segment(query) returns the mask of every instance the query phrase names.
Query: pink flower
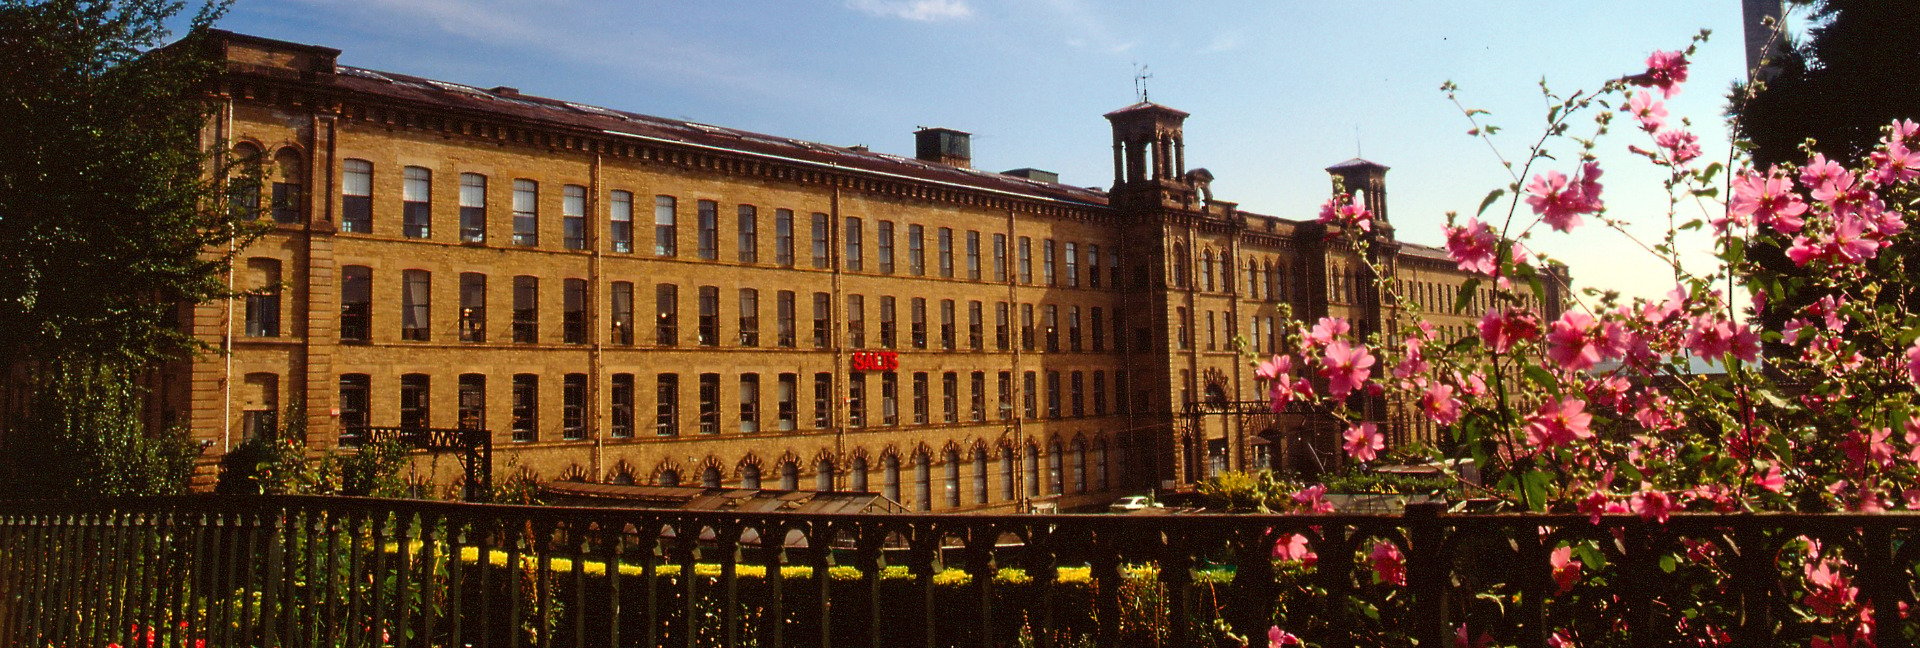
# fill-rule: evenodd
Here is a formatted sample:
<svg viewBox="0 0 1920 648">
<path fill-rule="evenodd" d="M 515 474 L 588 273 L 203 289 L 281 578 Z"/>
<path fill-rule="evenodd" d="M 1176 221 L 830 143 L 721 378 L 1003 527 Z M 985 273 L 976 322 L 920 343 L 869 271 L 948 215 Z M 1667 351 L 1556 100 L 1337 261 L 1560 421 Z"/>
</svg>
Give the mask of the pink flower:
<svg viewBox="0 0 1920 648">
<path fill-rule="evenodd" d="M 1493 276 L 1497 270 L 1499 262 L 1497 257 L 1498 237 L 1490 226 L 1471 217 L 1463 227 L 1446 226 L 1446 247 L 1449 255 L 1461 271 Z"/>
<path fill-rule="evenodd" d="M 1592 416 L 1584 411 L 1586 404 L 1584 400 L 1570 398 L 1543 403 L 1539 409 L 1526 418 L 1526 429 L 1529 440 L 1539 447 L 1549 449 L 1595 437 L 1590 428 Z"/>
<path fill-rule="evenodd" d="M 1910 380 L 1920 384 L 1920 340 L 1916 340 L 1915 344 L 1908 349 L 1906 353 L 1907 359 L 1907 369 Z"/>
<path fill-rule="evenodd" d="M 1894 141 L 1887 144 L 1884 150 L 1872 153 L 1869 158 L 1877 167 L 1867 176 L 1873 181 L 1885 185 L 1911 181 L 1920 177 L 1920 152 L 1915 152 L 1902 142 Z"/>
<path fill-rule="evenodd" d="M 1701 155 L 1702 150 L 1698 142 L 1698 137 L 1687 131 L 1676 129 L 1669 129 L 1658 133 L 1655 138 L 1656 145 L 1667 151 L 1667 158 L 1675 165 L 1684 165 Z"/>
<path fill-rule="evenodd" d="M 1419 399 L 1419 405 L 1431 420 L 1442 426 L 1452 425 L 1458 421 L 1461 415 L 1462 402 L 1454 396 L 1454 388 L 1450 385 L 1436 381 L 1429 384 Z"/>
<path fill-rule="evenodd" d="M 1591 368 L 1602 359 L 1602 329 L 1590 315 L 1575 311 L 1567 311 L 1559 320 L 1552 322 L 1547 337 L 1549 358 L 1569 371 L 1583 371 Z"/>
<path fill-rule="evenodd" d="M 1485 648 L 1493 642 L 1492 637 L 1484 631 L 1476 638 L 1470 639 L 1469 630 L 1465 624 L 1457 625 L 1452 648 Z"/>
<path fill-rule="evenodd" d="M 1355 460 L 1363 463 L 1373 461 L 1385 447 L 1384 436 L 1378 432 L 1376 423 L 1367 422 L 1352 426 L 1343 434 L 1343 449 Z"/>
<path fill-rule="evenodd" d="M 1567 232 L 1583 223 L 1580 215 L 1598 213 L 1604 206 L 1599 196 L 1601 189 L 1598 179 L 1602 173 L 1597 163 L 1589 162 L 1583 166 L 1580 177 L 1573 181 L 1557 171 L 1551 171 L 1535 176 L 1525 189 L 1529 195 L 1526 200 L 1536 214 L 1540 215 L 1543 221 L 1558 231 Z"/>
<path fill-rule="evenodd" d="M 1331 198 L 1322 205 L 1318 221 L 1324 224 L 1356 228 L 1362 231 L 1370 231 L 1373 212 L 1355 203 L 1351 194 L 1341 193 Z"/>
<path fill-rule="evenodd" d="M 1763 177 L 1751 171 L 1736 178 L 1733 184 L 1733 196 L 1728 205 L 1730 220 L 1744 225 L 1750 217 L 1762 225 L 1787 234 L 1798 232 L 1805 225 L 1800 216 L 1807 211 L 1807 206 L 1793 190 L 1791 181 L 1776 167 Z"/>
<path fill-rule="evenodd" d="M 1343 341 L 1335 341 L 1327 345 L 1322 360 L 1320 373 L 1328 382 L 1327 388 L 1330 396 L 1336 399 L 1345 399 L 1354 390 L 1363 386 L 1371 374 L 1371 368 L 1375 363 L 1375 359 L 1364 346 L 1353 346 Z"/>
<path fill-rule="evenodd" d="M 1920 144 L 1920 123 L 1909 120 L 1894 120 L 1889 127 L 1889 135 L 1882 141 L 1889 144 L 1896 142 L 1909 145 Z"/>
<path fill-rule="evenodd" d="M 1315 484 L 1292 494 L 1291 498 L 1309 512 L 1316 513 L 1329 513 L 1334 511 L 1333 505 L 1325 499 L 1326 487 L 1321 484 Z"/>
<path fill-rule="evenodd" d="M 1655 490 L 1647 489 L 1632 496 L 1630 502 L 1631 511 L 1644 519 L 1650 520 L 1660 523 L 1666 522 L 1675 506 L 1671 497 L 1666 492 Z"/>
<path fill-rule="evenodd" d="M 1563 546 L 1555 549 L 1550 555 L 1550 561 L 1553 577 L 1557 587 L 1557 595 L 1566 594 L 1579 581 L 1583 565 L 1581 561 L 1572 559 L 1572 546 Z"/>
<path fill-rule="evenodd" d="M 1647 71 L 1642 74 L 1629 78 L 1629 82 L 1639 86 L 1657 88 L 1661 90 L 1664 98 L 1670 98 L 1680 92 L 1680 85 L 1686 82 L 1688 77 L 1688 62 L 1683 51 L 1654 51 L 1647 59 Z"/>
<path fill-rule="evenodd" d="M 1832 184 L 1849 175 L 1847 169 L 1838 163 L 1827 159 L 1823 154 L 1815 154 L 1801 170 L 1800 179 L 1803 185 L 1810 187 L 1818 187 Z"/>
<path fill-rule="evenodd" d="M 1539 337 L 1539 324 L 1536 316 L 1530 311 L 1517 308 L 1509 308 L 1504 310 L 1497 309 L 1488 311 L 1479 324 L 1479 329 L 1483 343 L 1497 353 L 1504 353 L 1510 350 L 1515 343 Z"/>
<path fill-rule="evenodd" d="M 1684 342 L 1685 346 L 1697 356 L 1709 362 L 1718 362 L 1729 353 L 1745 362 L 1757 362 L 1760 349 L 1759 338 L 1746 324 L 1737 325 L 1709 314 L 1694 318 Z"/>
<path fill-rule="evenodd" d="M 1255 371 L 1256 378 L 1263 380 L 1283 380 L 1291 373 L 1292 357 L 1275 354 L 1267 361 L 1260 362 Z"/>
<path fill-rule="evenodd" d="M 1668 112 L 1661 101 L 1655 99 L 1652 93 L 1642 92 L 1632 92 L 1630 96 L 1628 112 L 1640 122 L 1642 130 L 1648 133 L 1654 133 L 1660 130 L 1664 125 Z"/>
<path fill-rule="evenodd" d="M 1323 346 L 1332 342 L 1336 337 L 1346 334 L 1351 328 L 1348 322 L 1342 318 L 1322 317 L 1316 323 L 1306 336 L 1307 341 L 1316 346 Z"/>
<path fill-rule="evenodd" d="M 1272 557 L 1277 560 L 1301 562 L 1306 567 L 1313 567 L 1317 562 L 1317 555 L 1310 546 L 1307 537 L 1301 534 L 1288 534 L 1278 538 L 1273 548 Z"/>
<path fill-rule="evenodd" d="M 1785 480 L 1779 465 L 1770 465 L 1766 473 L 1755 475 L 1754 483 L 1768 492 L 1777 493 L 1784 492 Z"/>
<path fill-rule="evenodd" d="M 1390 541 L 1381 540 L 1377 542 L 1370 553 L 1372 568 L 1379 582 L 1387 583 L 1404 587 L 1407 583 L 1404 557 L 1397 545 Z"/>
<path fill-rule="evenodd" d="M 1808 562 L 1803 569 L 1809 585 L 1808 592 L 1801 601 L 1810 607 L 1817 615 L 1827 617 L 1838 617 L 1857 600 L 1858 588 L 1851 585 L 1848 577 L 1834 568 L 1829 558 Z"/>
<path fill-rule="evenodd" d="M 1554 632 L 1547 640 L 1547 644 L 1548 648 L 1577 648 L 1577 645 L 1569 635 L 1567 635 L 1565 630 L 1560 630 Z"/>
<path fill-rule="evenodd" d="M 1268 634 L 1269 644 L 1269 648 L 1282 648 L 1286 646 L 1304 646 L 1303 641 L 1299 637 L 1280 629 L 1277 625 L 1271 627 Z"/>
</svg>

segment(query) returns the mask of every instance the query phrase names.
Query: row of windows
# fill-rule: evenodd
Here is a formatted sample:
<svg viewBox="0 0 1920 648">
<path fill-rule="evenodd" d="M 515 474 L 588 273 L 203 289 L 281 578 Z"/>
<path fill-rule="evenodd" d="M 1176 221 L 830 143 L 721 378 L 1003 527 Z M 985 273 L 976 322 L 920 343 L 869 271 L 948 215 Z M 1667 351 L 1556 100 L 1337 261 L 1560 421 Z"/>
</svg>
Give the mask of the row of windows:
<svg viewBox="0 0 1920 648">
<path fill-rule="evenodd" d="M 1034 285 L 1034 239 L 1022 235 L 1011 248 L 1005 234 L 992 234 L 990 244 L 979 231 L 939 227 L 929 233 L 924 225 L 877 220 L 872 229 L 874 273 L 1008 281 L 1010 253 L 1019 283 Z M 1107 286 L 1120 286 L 1119 253 L 1096 245 L 1041 239 L 1039 246 L 1041 279 L 1038 285 L 1099 288 L 1103 283 L 1103 256 Z M 844 217 L 837 234 L 827 213 L 808 214 L 810 266 L 830 269 L 835 237 L 840 241 L 840 267 L 849 272 L 866 272 L 868 231 L 862 217 Z M 373 164 L 365 160 L 349 159 L 343 162 L 341 231 L 370 234 L 373 220 Z M 423 166 L 402 167 L 401 216 L 403 237 L 432 239 L 433 172 Z M 480 244 L 488 240 L 488 176 L 474 173 L 459 174 L 459 241 Z M 512 246 L 540 246 L 540 182 L 522 178 L 512 180 Z M 635 193 L 614 189 L 606 196 L 606 237 L 613 252 L 635 253 Z M 592 235 L 587 222 L 587 187 L 568 183 L 561 186 L 562 248 L 585 250 Z M 680 257 L 680 199 L 669 195 L 653 196 L 652 255 L 660 257 Z M 694 210 L 694 257 L 704 260 L 721 259 L 721 203 L 697 199 Z M 734 205 L 734 262 L 760 264 L 760 209 L 752 204 Z M 774 265 L 795 267 L 796 213 L 788 208 L 773 210 Z M 930 236 L 934 266 L 927 263 Z"/>
<path fill-rule="evenodd" d="M 1458 300 L 1461 286 L 1453 284 L 1411 280 L 1399 280 L 1397 284 L 1401 297 L 1430 313 L 1441 313 L 1462 314 Z M 1476 290 L 1465 305 L 1465 313 L 1478 314 L 1494 306 L 1494 290 Z M 1522 292 L 1520 298 L 1522 307 L 1538 309 L 1540 300 L 1534 295 Z"/>
<path fill-rule="evenodd" d="M 1248 257 L 1244 273 L 1244 294 L 1248 299 L 1278 302 L 1287 300 L 1289 292 L 1284 269 L 1284 261 L 1268 258 Z M 1233 292 L 1236 273 L 1233 256 L 1223 254 L 1217 257 L 1211 249 L 1206 249 L 1193 265 L 1199 275 L 1191 287 L 1203 291 Z M 1175 242 L 1172 252 L 1170 284 L 1173 288 L 1189 288 L 1186 245 Z"/>
<path fill-rule="evenodd" d="M 908 374 L 911 418 L 902 420 L 900 406 L 902 373 L 877 373 L 879 412 L 869 412 L 869 374 L 856 372 L 847 376 L 847 423 L 850 427 L 945 424 L 1011 419 L 1015 412 L 1012 372 L 1001 371 L 994 377 L 993 412 L 988 410 L 987 371 L 963 375 L 957 372 L 939 373 L 939 412 L 934 413 L 932 383 L 936 376 L 925 371 Z M 732 408 L 722 403 L 721 373 L 702 373 L 694 376 L 695 430 L 700 434 L 720 434 L 724 427 L 743 434 L 797 430 L 801 424 L 801 374 L 782 373 L 771 376 L 769 397 L 763 398 L 763 375 L 756 373 L 739 374 Z M 1111 392 L 1106 370 L 1023 372 L 1023 417 L 1036 420 L 1042 413 L 1037 387 L 1044 374 L 1046 418 L 1108 415 L 1110 393 L 1119 414 L 1131 410 L 1126 400 L 1127 373 L 1115 372 Z M 511 375 L 508 427 L 515 442 L 540 441 L 541 377 L 535 373 Z M 397 424 L 403 428 L 432 427 L 432 377 L 426 374 L 403 374 L 399 380 Z M 676 372 L 653 375 L 654 401 L 653 435 L 667 437 L 679 436 L 682 430 L 682 379 Z M 371 377 L 366 374 L 343 374 L 339 380 L 340 425 L 345 436 L 371 424 Z M 610 411 L 608 436 L 628 439 L 636 435 L 636 374 L 614 373 L 606 386 Z M 487 374 L 460 374 L 456 381 L 456 426 L 467 429 L 489 429 Z M 566 441 L 587 438 L 587 373 L 572 373 L 562 376 L 560 438 Z M 812 376 L 811 428 L 824 430 L 832 425 L 833 373 L 817 373 Z M 763 399 L 774 406 L 764 410 Z"/>
<path fill-rule="evenodd" d="M 876 296 L 874 342 L 880 348 L 986 349 L 986 301 L 963 302 L 946 298 L 931 303 L 923 297 L 905 298 L 905 328 L 901 323 L 901 300 L 893 296 Z M 1109 318 L 1103 307 L 1018 304 L 1018 343 L 1025 350 L 1068 351 L 1106 352 L 1110 320 L 1114 351 L 1124 351 L 1122 317 Z M 761 317 L 765 310 L 760 289 L 740 288 L 732 296 L 733 346 L 795 348 L 799 341 L 797 324 L 799 292 L 773 292 L 771 339 L 763 341 Z M 373 273 L 369 266 L 342 267 L 340 336 L 342 340 L 365 341 L 372 337 Z M 422 341 L 431 339 L 432 272 L 412 269 L 401 271 L 400 339 Z M 458 274 L 458 336 L 462 342 L 488 342 L 489 275 L 468 272 Z M 512 277 L 510 339 L 518 344 L 539 342 L 541 281 L 537 276 Z M 584 279 L 562 278 L 561 342 L 580 345 L 588 342 L 588 282 Z M 674 347 L 681 343 L 681 286 L 663 283 L 654 285 L 653 344 Z M 616 345 L 635 345 L 635 285 L 618 280 L 607 285 L 609 339 Z M 723 344 L 723 304 L 719 287 L 695 286 L 694 345 L 719 346 Z M 279 291 L 264 287 L 247 299 L 248 334 L 258 336 L 278 336 Z M 869 342 L 867 295 L 845 295 L 844 312 L 848 346 L 864 349 Z M 829 348 L 834 325 L 830 293 L 810 293 L 811 343 L 815 348 Z M 993 347 L 1004 352 L 1014 345 L 1014 304 L 996 301 L 993 305 Z M 255 258 L 259 263 L 262 286 L 278 285 L 278 261 Z M 964 341 L 960 320 L 965 317 Z"/>
<path fill-rule="evenodd" d="M 1228 312 L 1203 311 L 1205 334 L 1204 351 L 1236 351 L 1234 340 L 1238 334 L 1235 321 Z M 1272 316 L 1254 316 L 1249 318 L 1247 343 L 1250 351 L 1258 353 L 1277 353 L 1279 338 L 1278 330 L 1279 318 Z M 1190 311 L 1184 307 L 1176 307 L 1174 340 L 1179 350 L 1194 349 L 1194 323 Z"/>
</svg>

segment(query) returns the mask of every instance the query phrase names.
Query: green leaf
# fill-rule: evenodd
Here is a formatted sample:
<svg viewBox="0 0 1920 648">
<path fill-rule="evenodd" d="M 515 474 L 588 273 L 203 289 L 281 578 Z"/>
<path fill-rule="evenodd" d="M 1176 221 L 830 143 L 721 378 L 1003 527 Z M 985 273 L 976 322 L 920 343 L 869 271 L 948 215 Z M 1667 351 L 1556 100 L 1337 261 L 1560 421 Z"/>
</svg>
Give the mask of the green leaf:
<svg viewBox="0 0 1920 648">
<path fill-rule="evenodd" d="M 1537 365 L 1527 364 L 1524 369 L 1524 373 L 1527 379 L 1545 388 L 1552 389 L 1557 385 L 1557 381 L 1552 374 L 1545 369 Z"/>
<path fill-rule="evenodd" d="M 1462 284 L 1452 312 L 1458 313 L 1462 313 L 1466 312 L 1466 308 L 1472 303 L 1481 283 L 1478 277 L 1469 279 Z"/>
<path fill-rule="evenodd" d="M 1506 190 L 1502 188 L 1495 188 L 1484 197 L 1476 212 L 1476 217 L 1484 214 L 1489 207 L 1493 205 L 1496 201 L 1506 193 Z"/>
<path fill-rule="evenodd" d="M 1537 511 L 1544 511 L 1547 503 L 1547 491 L 1553 480 L 1552 474 L 1544 471 L 1535 470 L 1527 473 L 1524 478 L 1524 486 L 1527 497 L 1526 501 L 1531 509 Z"/>
<path fill-rule="evenodd" d="M 1673 554 L 1662 555 L 1659 566 L 1662 571 L 1668 573 L 1674 573 L 1677 569 L 1677 560 Z"/>
</svg>

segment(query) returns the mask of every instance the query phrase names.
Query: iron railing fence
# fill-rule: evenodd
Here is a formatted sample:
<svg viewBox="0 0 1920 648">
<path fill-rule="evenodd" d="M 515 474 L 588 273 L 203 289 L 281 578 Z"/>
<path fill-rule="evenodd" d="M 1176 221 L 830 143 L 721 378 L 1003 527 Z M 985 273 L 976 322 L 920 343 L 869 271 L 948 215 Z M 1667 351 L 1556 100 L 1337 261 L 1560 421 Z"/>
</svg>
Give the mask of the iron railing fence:
<svg viewBox="0 0 1920 648">
<path fill-rule="evenodd" d="M 1902 609 L 1913 602 L 1920 516 L 1905 514 L 1678 514 L 1662 525 L 1624 516 L 1448 514 L 1423 504 L 1398 515 L 835 515 L 515 506 L 353 498 L 190 496 L 152 499 L 0 504 L 0 643 L 9 646 L 340 646 L 819 646 L 1012 646 L 1030 637 L 1035 645 L 1221 645 L 1225 626 L 1263 645 L 1266 628 L 1278 624 L 1320 646 L 1452 646 L 1461 627 L 1498 645 L 1544 646 L 1553 631 L 1572 631 L 1586 645 L 1668 646 L 1716 628 L 1737 646 L 1804 645 L 1810 637 L 1866 631 L 1879 648 L 1909 647 L 1914 625 Z M 1808 541 L 1848 564 L 1809 584 Z M 1556 578 L 1556 547 L 1589 561 L 1574 584 Z M 1306 563 L 1275 559 L 1275 543 L 1314 551 Z M 1834 573 L 1848 599 L 1820 607 L 1830 592 Z"/>
</svg>

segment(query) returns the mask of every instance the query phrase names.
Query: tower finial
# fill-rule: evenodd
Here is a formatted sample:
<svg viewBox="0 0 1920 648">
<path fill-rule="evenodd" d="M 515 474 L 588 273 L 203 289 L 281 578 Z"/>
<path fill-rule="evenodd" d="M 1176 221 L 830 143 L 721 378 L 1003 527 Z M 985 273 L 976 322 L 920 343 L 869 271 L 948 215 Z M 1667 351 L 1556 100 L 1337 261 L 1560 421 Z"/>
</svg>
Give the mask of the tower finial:
<svg viewBox="0 0 1920 648">
<path fill-rule="evenodd" d="M 1148 102 L 1148 94 L 1147 81 L 1152 78 L 1152 74 L 1148 73 L 1149 66 L 1141 64 L 1136 64 L 1136 74 L 1134 78 L 1136 93 L 1139 97 L 1141 103 Z"/>
</svg>

